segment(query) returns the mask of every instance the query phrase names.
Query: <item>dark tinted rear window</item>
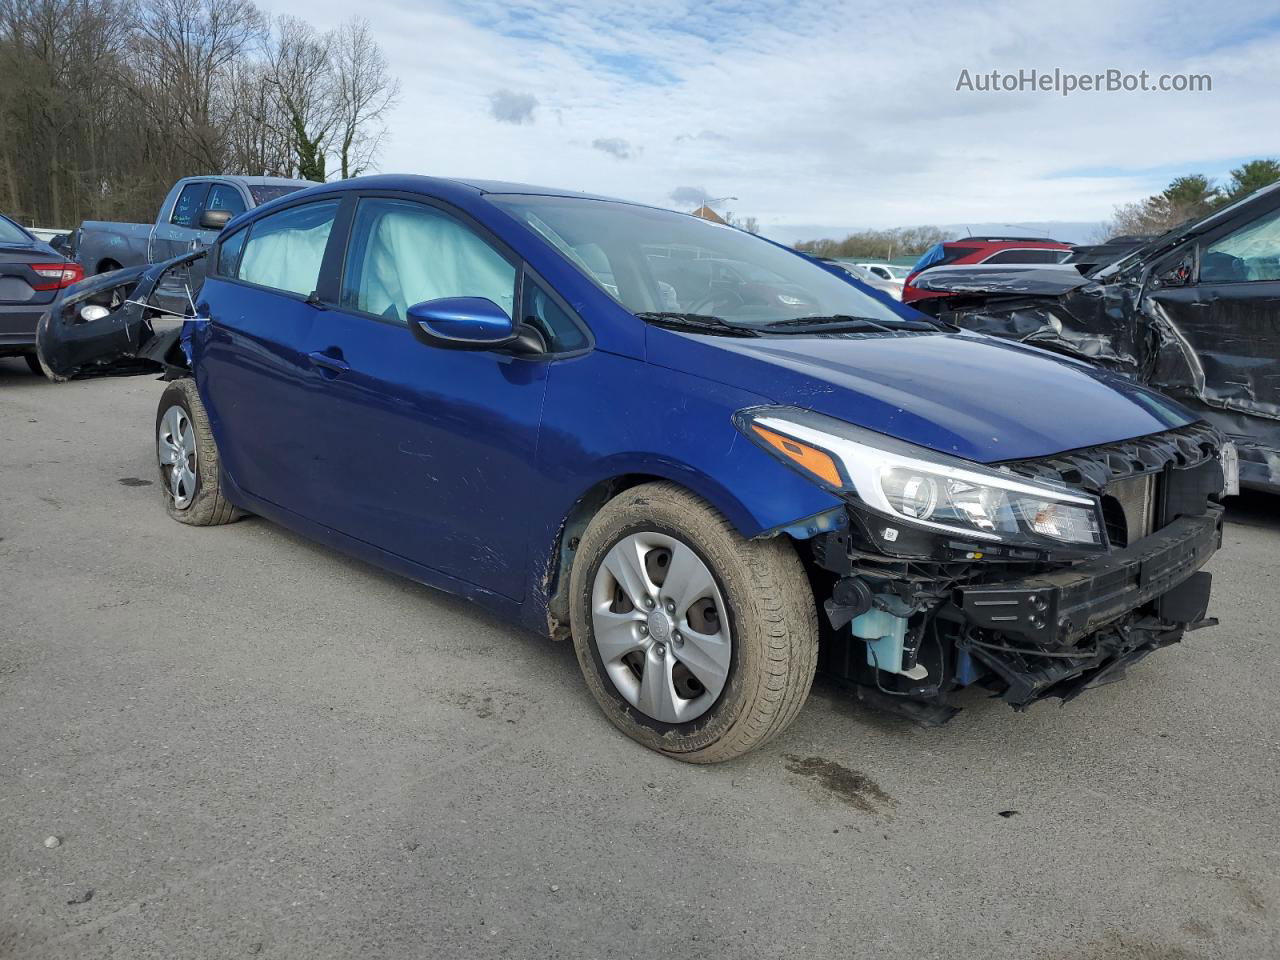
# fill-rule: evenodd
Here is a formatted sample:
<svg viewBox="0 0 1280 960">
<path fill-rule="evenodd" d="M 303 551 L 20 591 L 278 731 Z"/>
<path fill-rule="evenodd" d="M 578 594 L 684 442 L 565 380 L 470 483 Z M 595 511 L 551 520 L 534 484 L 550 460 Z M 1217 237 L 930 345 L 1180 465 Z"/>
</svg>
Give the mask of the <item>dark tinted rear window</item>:
<svg viewBox="0 0 1280 960">
<path fill-rule="evenodd" d="M 300 190 L 302 186 L 288 185 L 251 185 L 249 189 L 255 205 L 259 206 L 273 200 Z"/>
<path fill-rule="evenodd" d="M 994 264 L 1046 264 L 1063 262 L 1070 255 L 1070 251 L 1062 250 L 1030 249 L 1013 249 L 999 252 L 986 259 L 983 263 Z"/>
</svg>

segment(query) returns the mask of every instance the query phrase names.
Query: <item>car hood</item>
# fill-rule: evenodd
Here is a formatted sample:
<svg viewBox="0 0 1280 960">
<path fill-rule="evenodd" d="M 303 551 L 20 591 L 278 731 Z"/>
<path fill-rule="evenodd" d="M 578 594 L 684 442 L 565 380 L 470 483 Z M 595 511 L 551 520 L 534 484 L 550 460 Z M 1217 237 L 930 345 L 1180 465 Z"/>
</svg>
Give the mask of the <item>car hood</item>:
<svg viewBox="0 0 1280 960">
<path fill-rule="evenodd" d="M 732 338 L 689 334 L 653 327 L 648 330 L 649 362 L 750 391 L 776 403 L 805 407 L 932 450 L 986 463 L 1041 456 L 1152 434 L 1193 422 L 1197 419 L 1174 402 L 1123 378 L 1038 349 L 966 332 L 932 334 L 803 336 Z"/>
</svg>

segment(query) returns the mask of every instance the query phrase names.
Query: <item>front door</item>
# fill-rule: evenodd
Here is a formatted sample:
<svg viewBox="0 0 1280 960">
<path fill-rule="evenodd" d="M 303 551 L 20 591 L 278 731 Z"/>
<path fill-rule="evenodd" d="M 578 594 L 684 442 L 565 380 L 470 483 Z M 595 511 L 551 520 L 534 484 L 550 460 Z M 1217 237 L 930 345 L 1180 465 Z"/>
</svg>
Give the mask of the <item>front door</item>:
<svg viewBox="0 0 1280 960">
<path fill-rule="evenodd" d="M 519 271 L 518 261 L 455 214 L 405 197 L 364 197 L 355 210 L 341 286 L 331 292 L 335 305 L 315 316 L 307 350 L 315 369 L 314 392 L 308 402 L 314 433 L 313 466 L 325 489 L 326 514 L 315 519 L 396 555 L 514 599 L 524 596 L 529 507 L 537 439 L 548 366 L 544 359 L 511 356 L 500 351 L 466 351 L 425 346 L 412 337 L 405 322 L 409 305 L 445 297 L 484 297 L 513 312 Z"/>
<path fill-rule="evenodd" d="M 1166 343 L 1159 353 L 1153 383 L 1188 384 L 1187 393 L 1202 398 L 1214 406 L 1273 419 L 1280 417 L 1280 208 L 1245 223 L 1222 228 L 1202 241 L 1192 284 L 1157 287 L 1149 296 L 1172 320 L 1183 343 Z"/>
</svg>

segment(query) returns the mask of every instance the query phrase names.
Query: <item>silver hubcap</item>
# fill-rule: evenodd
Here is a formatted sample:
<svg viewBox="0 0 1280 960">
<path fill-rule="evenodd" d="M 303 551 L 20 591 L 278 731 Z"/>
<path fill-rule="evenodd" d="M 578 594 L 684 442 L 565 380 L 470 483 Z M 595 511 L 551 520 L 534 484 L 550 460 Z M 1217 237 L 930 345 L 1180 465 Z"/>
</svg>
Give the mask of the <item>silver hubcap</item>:
<svg viewBox="0 0 1280 960">
<path fill-rule="evenodd" d="M 196 481 L 197 455 L 194 430 L 188 415 L 181 406 L 170 406 L 161 419 L 158 434 L 158 454 L 162 474 L 167 484 L 176 508 L 185 510 L 190 504 L 195 493 Z"/>
<path fill-rule="evenodd" d="M 670 536 L 648 532 L 629 535 L 607 552 L 593 583 L 592 616 L 595 643 L 604 667 L 618 692 L 632 705 L 651 718 L 665 723 L 682 723 L 698 718 L 714 704 L 725 686 L 730 664 L 731 642 L 723 598 L 708 567 L 689 546 Z"/>
</svg>

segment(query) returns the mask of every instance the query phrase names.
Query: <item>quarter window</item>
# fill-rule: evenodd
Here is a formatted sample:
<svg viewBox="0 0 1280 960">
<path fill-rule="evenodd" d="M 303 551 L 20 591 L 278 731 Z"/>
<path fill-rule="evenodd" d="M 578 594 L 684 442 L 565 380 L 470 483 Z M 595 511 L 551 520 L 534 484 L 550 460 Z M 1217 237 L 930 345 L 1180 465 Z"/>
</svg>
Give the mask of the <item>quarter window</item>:
<svg viewBox="0 0 1280 960">
<path fill-rule="evenodd" d="M 586 335 L 563 308 L 531 277 L 526 274 L 522 298 L 522 320 L 540 331 L 551 353 L 564 353 L 579 350 L 588 345 Z"/>
<path fill-rule="evenodd" d="M 1200 271 L 1200 282 L 1215 283 L 1280 280 L 1280 209 L 1255 221 L 1209 245 L 1202 257 Z"/>
<path fill-rule="evenodd" d="M 236 274 L 240 280 L 309 297 L 316 289 L 327 242 L 339 204 L 339 200 L 328 200 L 292 207 L 262 218 L 251 225 Z"/>
<path fill-rule="evenodd" d="M 449 215 L 425 205 L 403 200 L 375 198 L 361 200 L 357 209 L 343 281 L 342 300 L 343 306 L 403 323 L 409 307 L 421 302 L 452 297 L 483 297 L 495 302 L 511 317 L 514 307 L 516 268 L 474 232 Z"/>
<path fill-rule="evenodd" d="M 208 187 L 208 182 L 189 183 L 183 187 L 175 204 L 171 219 L 171 223 L 178 226 L 191 227 L 195 226 L 198 213 Z"/>
<path fill-rule="evenodd" d="M 248 234 L 248 228 L 239 230 L 231 236 L 220 241 L 217 264 L 216 274 L 225 277 L 235 277 L 239 266 L 239 262 Z"/>
</svg>

